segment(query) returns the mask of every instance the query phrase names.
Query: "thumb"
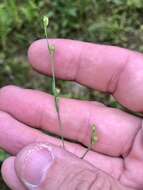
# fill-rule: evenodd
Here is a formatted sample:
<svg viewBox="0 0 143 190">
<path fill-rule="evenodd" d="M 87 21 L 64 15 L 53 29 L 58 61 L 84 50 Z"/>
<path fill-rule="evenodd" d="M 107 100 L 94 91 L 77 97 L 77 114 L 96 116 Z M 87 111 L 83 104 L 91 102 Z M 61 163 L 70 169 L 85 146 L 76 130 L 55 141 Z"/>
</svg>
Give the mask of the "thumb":
<svg viewBox="0 0 143 190">
<path fill-rule="evenodd" d="M 100 189 L 105 190 L 113 189 L 120 190 L 126 190 L 128 189 L 123 187 L 111 177 L 96 168 L 87 162 L 78 158 L 72 154 L 58 147 L 44 143 L 37 143 L 28 146 L 21 151 L 15 160 L 15 165 L 16 173 L 20 180 L 25 186 L 29 190 L 69 190 L 85 190 L 92 189 L 96 190 Z"/>
</svg>

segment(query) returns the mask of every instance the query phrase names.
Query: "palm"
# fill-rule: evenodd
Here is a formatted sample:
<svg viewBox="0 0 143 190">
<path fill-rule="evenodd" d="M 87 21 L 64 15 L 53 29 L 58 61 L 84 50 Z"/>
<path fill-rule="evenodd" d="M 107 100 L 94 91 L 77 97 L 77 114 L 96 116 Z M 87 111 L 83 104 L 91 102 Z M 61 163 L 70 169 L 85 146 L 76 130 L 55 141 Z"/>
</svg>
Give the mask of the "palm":
<svg viewBox="0 0 143 190">
<path fill-rule="evenodd" d="M 64 129 L 64 135 L 67 139 L 71 139 L 88 147 L 90 141 L 91 127 L 94 123 L 97 127 L 97 133 L 99 140 L 97 144 L 93 147 L 93 150 L 88 153 L 85 158 L 90 163 L 108 173 L 120 181 L 123 185 L 138 189 L 142 189 L 143 183 L 142 179 L 143 177 L 143 153 L 142 155 L 143 142 L 142 119 L 116 109 L 106 107 L 100 103 L 67 99 L 60 99 L 60 114 Z M 142 86 L 143 80 L 143 72 L 142 55 L 123 49 L 107 46 L 102 46 L 66 40 L 54 40 L 57 49 L 56 60 L 56 73 L 57 77 L 67 80 L 74 80 L 89 87 L 102 91 L 107 91 L 113 94 L 117 100 L 131 110 L 142 112 L 143 108 L 143 90 Z M 0 146 L 12 154 L 17 154 L 22 147 L 36 141 L 47 141 L 56 145 L 62 144 L 59 139 L 46 135 L 33 128 L 38 128 L 49 131 L 55 134 L 60 135 L 57 117 L 54 105 L 53 97 L 45 93 L 34 90 L 26 90 L 11 86 L 1 89 L 0 94 Z M 33 44 L 29 51 L 29 59 L 34 68 L 43 73 L 50 75 L 50 66 L 48 62 L 46 43 L 42 40 Z M 66 142 L 66 149 L 78 156 L 82 156 L 86 149 L 83 146 L 76 143 Z"/>
</svg>

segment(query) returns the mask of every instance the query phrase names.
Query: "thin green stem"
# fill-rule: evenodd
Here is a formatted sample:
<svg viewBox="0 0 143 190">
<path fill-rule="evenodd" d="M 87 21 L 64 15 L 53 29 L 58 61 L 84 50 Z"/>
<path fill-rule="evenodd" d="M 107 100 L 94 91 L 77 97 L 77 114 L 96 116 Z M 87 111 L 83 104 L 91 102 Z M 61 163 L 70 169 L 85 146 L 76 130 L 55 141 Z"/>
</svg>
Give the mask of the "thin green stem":
<svg viewBox="0 0 143 190">
<path fill-rule="evenodd" d="M 61 133 L 61 137 L 63 148 L 64 149 L 65 149 L 65 145 L 64 141 L 63 130 L 62 121 L 61 120 L 59 108 L 59 97 L 56 97 L 55 95 L 55 105 L 57 113 L 59 125 Z"/>
<path fill-rule="evenodd" d="M 48 47 L 48 51 L 51 55 L 50 49 L 50 46 L 48 40 L 47 30 L 47 26 L 45 24 L 44 27 L 44 31 L 46 39 L 47 47 Z"/>
<path fill-rule="evenodd" d="M 87 154 L 92 148 L 92 144 L 90 143 L 85 152 L 81 157 L 81 159 L 84 159 Z"/>
<path fill-rule="evenodd" d="M 60 115 L 59 104 L 59 98 L 58 93 L 56 87 L 55 72 L 55 58 L 54 54 L 55 53 L 51 54 L 51 59 L 52 73 L 52 89 L 54 97 L 56 111 L 57 113 L 58 121 L 61 133 L 61 137 L 63 148 L 65 149 L 64 139 L 63 134 L 63 128 L 61 119 Z"/>
<path fill-rule="evenodd" d="M 55 71 L 55 52 L 54 51 L 52 52 L 50 48 L 51 53 L 50 54 L 50 59 L 52 74 L 52 92 L 55 97 L 58 95 L 56 87 Z"/>
<path fill-rule="evenodd" d="M 56 109 L 58 120 L 59 126 L 61 133 L 61 137 L 63 148 L 65 149 L 64 139 L 63 132 L 63 128 L 61 119 L 60 115 L 59 104 L 59 100 L 58 93 L 56 87 L 55 69 L 55 47 L 54 45 L 50 45 L 48 39 L 47 31 L 47 27 L 49 22 L 48 17 L 44 16 L 43 20 L 44 26 L 44 30 L 47 44 L 47 48 L 50 56 L 50 61 L 52 73 L 52 93 L 54 96 L 55 107 Z"/>
<path fill-rule="evenodd" d="M 98 140 L 97 134 L 96 131 L 96 127 L 94 123 L 92 126 L 92 130 L 90 139 L 90 143 L 87 148 L 85 152 L 81 157 L 81 159 L 85 159 L 84 158 L 87 154 L 92 148 L 92 146 L 96 144 Z"/>
</svg>

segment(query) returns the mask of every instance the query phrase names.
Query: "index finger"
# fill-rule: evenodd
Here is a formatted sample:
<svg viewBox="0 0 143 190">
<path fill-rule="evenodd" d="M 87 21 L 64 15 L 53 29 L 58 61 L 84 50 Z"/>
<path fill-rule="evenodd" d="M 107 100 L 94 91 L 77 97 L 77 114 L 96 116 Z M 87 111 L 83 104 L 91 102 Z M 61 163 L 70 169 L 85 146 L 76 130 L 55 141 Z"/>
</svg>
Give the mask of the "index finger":
<svg viewBox="0 0 143 190">
<path fill-rule="evenodd" d="M 55 69 L 56 69 L 55 73 L 58 78 L 66 80 L 71 80 L 79 82 L 79 83 L 103 92 L 110 92 L 121 104 L 134 111 L 143 112 L 143 62 L 143 55 L 139 53 L 122 48 L 110 46 L 94 44 L 71 40 L 57 39 L 48 40 L 50 44 L 54 44 L 56 47 L 56 53 L 55 57 L 56 61 Z M 35 69 L 44 74 L 51 75 L 51 68 L 49 60 L 48 50 L 45 39 L 34 42 L 30 47 L 28 53 L 30 62 Z"/>
</svg>

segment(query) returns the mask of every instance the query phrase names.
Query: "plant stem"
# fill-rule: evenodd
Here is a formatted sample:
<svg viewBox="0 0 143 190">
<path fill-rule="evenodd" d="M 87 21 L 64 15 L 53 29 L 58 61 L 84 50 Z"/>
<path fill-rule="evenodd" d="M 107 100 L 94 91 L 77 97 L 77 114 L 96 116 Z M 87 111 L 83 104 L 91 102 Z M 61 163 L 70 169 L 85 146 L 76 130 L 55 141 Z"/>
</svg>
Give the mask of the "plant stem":
<svg viewBox="0 0 143 190">
<path fill-rule="evenodd" d="M 85 159 L 84 158 L 87 154 L 92 148 L 92 144 L 90 143 L 85 152 L 81 157 L 81 159 Z"/>
<path fill-rule="evenodd" d="M 81 159 L 85 159 L 84 158 L 87 154 L 92 148 L 92 146 L 96 144 L 98 140 L 98 139 L 96 131 L 96 127 L 94 123 L 92 126 L 92 130 L 90 139 L 90 143 L 87 148 L 87 149 L 83 155 L 82 155 Z"/>
<path fill-rule="evenodd" d="M 48 17 L 45 16 L 43 17 L 44 29 L 47 45 L 48 50 L 50 57 L 50 62 L 52 73 L 52 93 L 54 96 L 55 107 L 56 109 L 58 120 L 59 126 L 61 133 L 61 137 L 63 148 L 65 149 L 64 139 L 63 132 L 63 128 L 61 119 L 60 115 L 59 104 L 59 100 L 58 93 L 56 87 L 55 71 L 55 47 L 54 45 L 50 45 L 48 41 L 47 28 L 49 21 Z"/>
<path fill-rule="evenodd" d="M 63 128 L 61 119 L 60 115 L 59 104 L 60 97 L 59 99 L 58 93 L 56 87 L 55 72 L 55 53 L 52 53 L 51 55 L 51 59 L 52 73 L 52 90 L 54 97 L 56 111 L 57 113 L 58 121 L 61 133 L 61 137 L 63 148 L 65 149 L 64 139 L 63 134 Z"/>
</svg>

